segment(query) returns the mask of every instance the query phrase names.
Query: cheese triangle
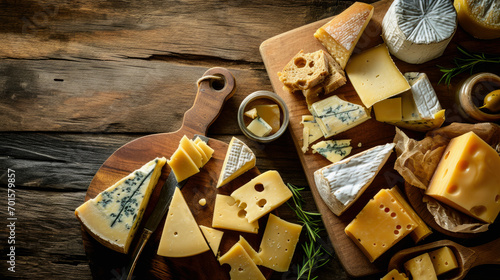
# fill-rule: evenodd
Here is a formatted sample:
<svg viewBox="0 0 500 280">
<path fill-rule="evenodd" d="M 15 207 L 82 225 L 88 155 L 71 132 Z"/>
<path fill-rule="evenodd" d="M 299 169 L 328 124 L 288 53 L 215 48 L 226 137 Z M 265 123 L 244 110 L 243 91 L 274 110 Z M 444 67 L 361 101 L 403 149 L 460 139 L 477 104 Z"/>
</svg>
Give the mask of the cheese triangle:
<svg viewBox="0 0 500 280">
<path fill-rule="evenodd" d="M 205 240 L 202 233 L 183 196 L 179 188 L 176 188 L 167 215 L 157 253 L 162 256 L 169 257 L 186 257 L 196 255 L 204 252 L 210 249 Z"/>
<path fill-rule="evenodd" d="M 161 174 L 161 170 L 166 161 L 166 158 L 156 158 L 123 178 L 110 187 L 100 193 L 94 198 L 87 201 L 75 210 L 75 214 L 82 224 L 85 229 L 97 240 L 105 246 L 116 251 L 123 253 L 127 253 L 133 238 L 149 200 L 151 194 Z"/>
<path fill-rule="evenodd" d="M 217 188 L 221 187 L 255 166 L 256 162 L 256 158 L 254 154 L 251 150 L 246 144 L 234 137 L 233 137 L 229 145 L 217 185 Z"/>
<path fill-rule="evenodd" d="M 219 230 L 208 227 L 201 225 L 200 226 L 199 225 L 200 229 L 201 229 L 203 234 L 211 249 L 215 256 L 217 256 L 218 251 L 224 232 Z"/>
</svg>

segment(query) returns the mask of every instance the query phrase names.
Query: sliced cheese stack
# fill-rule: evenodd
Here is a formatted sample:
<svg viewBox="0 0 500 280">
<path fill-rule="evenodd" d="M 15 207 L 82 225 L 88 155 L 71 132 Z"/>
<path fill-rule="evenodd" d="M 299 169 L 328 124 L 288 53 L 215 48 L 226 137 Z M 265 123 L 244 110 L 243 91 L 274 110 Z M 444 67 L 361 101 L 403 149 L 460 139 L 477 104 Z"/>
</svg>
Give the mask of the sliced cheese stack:
<svg viewBox="0 0 500 280">
<path fill-rule="evenodd" d="M 359 198 L 364 191 L 371 183 L 391 154 L 395 145 L 393 142 L 388 144 L 377 146 L 320 169 L 314 172 L 314 178 L 319 194 L 333 213 L 339 216 Z"/>
<path fill-rule="evenodd" d="M 309 147 L 309 145 L 319 139 L 323 136 L 323 133 L 320 128 L 313 115 L 304 115 L 303 114 L 301 123 L 303 126 L 303 141 L 302 150 L 305 154 L 308 151 Z"/>
<path fill-rule="evenodd" d="M 221 172 L 219 176 L 218 182 L 216 187 L 218 188 L 228 183 L 242 174 L 255 166 L 256 162 L 256 158 L 254 154 L 248 146 L 243 142 L 235 137 L 234 136 L 229 144 L 228 150 L 226 154 Z"/>
<path fill-rule="evenodd" d="M 342 69 L 345 68 L 346 64 L 352 53 L 364 30 L 368 24 L 374 12 L 374 7 L 368 4 L 356 2 L 354 4 L 317 30 L 314 35 L 325 47 L 340 65 Z"/>
<path fill-rule="evenodd" d="M 312 146 L 313 153 L 319 153 L 333 163 L 337 162 L 341 160 L 345 157 L 350 154 L 352 148 L 350 145 L 351 139 L 347 140 L 328 140 L 319 142 Z"/>
<path fill-rule="evenodd" d="M 451 140 L 446 149 L 438 165 L 426 191 L 426 194 L 460 211 L 486 223 L 493 223 L 500 212 L 500 157 L 494 148 L 489 145 L 473 132 L 468 132 Z"/>
<path fill-rule="evenodd" d="M 396 97 L 378 102 L 374 106 L 375 117 L 379 121 L 416 131 L 426 131 L 440 127 L 445 122 L 445 111 L 441 106 L 436 94 L 426 74 L 415 72 L 409 72 L 404 74 L 411 87 L 411 91 L 402 93 Z"/>
<path fill-rule="evenodd" d="M 235 243 L 228 252 L 219 258 L 219 264 L 229 264 L 231 268 L 229 273 L 232 280 L 245 280 L 249 279 L 256 280 L 266 280 L 262 273 L 249 255 L 240 243 Z"/>
<path fill-rule="evenodd" d="M 395 0 L 391 5 L 383 19 L 382 24 L 382 36 L 392 54 L 396 57 L 403 61 L 414 64 L 420 64 L 436 58 L 442 55 L 448 44 L 451 40 L 457 28 L 457 15 L 450 0 Z"/>
<path fill-rule="evenodd" d="M 199 226 L 208 244 L 215 256 L 217 256 L 219 247 L 223 236 L 224 232 L 219 230 L 208 227 L 201 225 Z"/>
<path fill-rule="evenodd" d="M 315 118 L 315 119 L 323 133 L 324 137 L 327 138 L 352 128 L 371 118 L 369 112 L 362 106 L 345 101 L 341 99 L 338 96 L 334 95 L 311 105 L 311 111 Z"/>
<path fill-rule="evenodd" d="M 171 168 L 176 178 L 177 182 L 180 182 L 199 172 L 201 167 L 205 165 L 211 157 L 214 151 L 204 142 L 198 138 L 194 141 L 189 139 L 184 135 L 181 139 L 178 147 L 176 151 L 172 154 L 171 158 L 166 162 Z"/>
<path fill-rule="evenodd" d="M 259 254 L 248 242 L 244 237 L 240 235 L 240 238 L 238 242 L 245 250 L 252 260 L 256 265 L 261 265 L 264 263 L 259 255 Z"/>
<path fill-rule="evenodd" d="M 79 219 L 83 226 L 94 238 L 107 247 L 116 251 L 123 253 L 127 253 L 132 240 L 148 203 L 151 194 L 161 174 L 161 170 L 166 161 L 166 158 L 156 158 L 117 182 L 99 194 L 94 198 L 87 201 L 75 210 L 75 215 Z"/>
<path fill-rule="evenodd" d="M 346 233 L 368 258 L 372 262 L 416 228 L 418 225 L 408 213 L 404 205 L 400 204 L 396 198 L 387 189 L 382 189 L 373 197 L 355 218 L 349 223 L 345 229 Z"/>
<path fill-rule="evenodd" d="M 190 210 L 179 188 L 176 188 L 167 214 L 157 253 L 161 256 L 170 257 L 186 257 L 196 255 L 204 252 L 210 250 L 199 227 Z"/>
<path fill-rule="evenodd" d="M 374 104 L 390 97 L 401 93 L 410 89 L 410 85 L 398 69 L 393 61 L 385 44 L 382 44 L 365 51 L 352 57 L 345 69 L 348 76 L 353 86 L 364 105 L 368 108 Z"/>
<path fill-rule="evenodd" d="M 476 38 L 481 39 L 491 39 L 500 38 L 500 1 L 496 0 L 454 0 L 454 6 L 457 12 L 458 22 L 464 30 Z"/>
</svg>

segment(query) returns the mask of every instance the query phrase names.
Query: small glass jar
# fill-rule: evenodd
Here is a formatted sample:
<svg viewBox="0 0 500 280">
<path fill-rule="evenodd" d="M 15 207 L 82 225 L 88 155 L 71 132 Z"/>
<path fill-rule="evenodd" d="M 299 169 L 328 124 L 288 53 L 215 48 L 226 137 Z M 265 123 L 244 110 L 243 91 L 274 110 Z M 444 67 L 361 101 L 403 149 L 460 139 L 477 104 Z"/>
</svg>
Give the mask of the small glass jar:
<svg viewBox="0 0 500 280">
<path fill-rule="evenodd" d="M 487 122 L 500 120 L 500 114 L 490 114 L 479 109 L 482 101 L 487 94 L 492 91 L 500 88 L 500 77 L 494 74 L 482 72 L 482 73 L 474 74 L 465 80 L 458 89 L 457 92 L 458 101 L 461 108 L 466 115 L 465 117 L 469 117 L 477 121 L 487 121 Z"/>
<path fill-rule="evenodd" d="M 289 123 L 289 112 L 287 107 L 283 99 L 275 93 L 273 92 L 261 90 L 262 91 L 257 91 L 250 94 L 244 99 L 240 105 L 238 112 L 238 123 L 241 130 L 245 135 L 252 140 L 263 143 L 268 143 L 273 141 L 280 137 L 284 132 L 286 130 Z M 277 104 L 280 110 L 280 126 L 279 130 L 274 133 L 267 136 L 261 137 L 256 135 L 247 129 L 247 124 L 244 113 L 251 109 L 252 105 L 256 104 Z"/>
</svg>

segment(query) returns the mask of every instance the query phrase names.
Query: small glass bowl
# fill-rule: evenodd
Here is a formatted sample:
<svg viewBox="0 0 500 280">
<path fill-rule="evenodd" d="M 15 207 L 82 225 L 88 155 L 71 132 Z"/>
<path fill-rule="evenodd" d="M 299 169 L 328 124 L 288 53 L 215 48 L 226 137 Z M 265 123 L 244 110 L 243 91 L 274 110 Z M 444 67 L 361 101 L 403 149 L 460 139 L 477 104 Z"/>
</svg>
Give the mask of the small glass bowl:
<svg viewBox="0 0 500 280">
<path fill-rule="evenodd" d="M 289 123 L 289 112 L 287 107 L 283 99 L 275 93 L 273 92 L 261 90 L 262 91 L 257 91 L 250 94 L 244 99 L 240 105 L 238 112 L 238 123 L 241 130 L 246 136 L 252 140 L 263 143 L 268 143 L 273 141 L 280 137 L 284 132 L 287 128 Z M 245 123 L 244 114 L 247 110 L 247 106 L 254 101 L 258 100 L 261 99 L 268 99 L 273 103 L 278 105 L 280 109 L 280 127 L 278 131 L 265 137 L 261 137 L 257 136 L 248 130 Z"/>
</svg>

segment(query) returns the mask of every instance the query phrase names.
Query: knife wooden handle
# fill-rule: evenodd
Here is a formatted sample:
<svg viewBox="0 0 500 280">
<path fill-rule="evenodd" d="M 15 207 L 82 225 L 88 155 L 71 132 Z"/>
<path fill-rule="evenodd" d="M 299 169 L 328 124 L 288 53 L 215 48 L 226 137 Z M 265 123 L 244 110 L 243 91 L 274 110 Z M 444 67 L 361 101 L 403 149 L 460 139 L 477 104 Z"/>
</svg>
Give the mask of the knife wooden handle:
<svg viewBox="0 0 500 280">
<path fill-rule="evenodd" d="M 127 268 L 126 272 L 123 276 L 122 279 L 131 280 L 133 276 L 133 272 L 134 270 L 140 255 L 152 234 L 152 231 L 148 230 L 149 229 L 144 228 L 140 239 L 131 257 L 131 261 L 128 268 Z"/>
</svg>

